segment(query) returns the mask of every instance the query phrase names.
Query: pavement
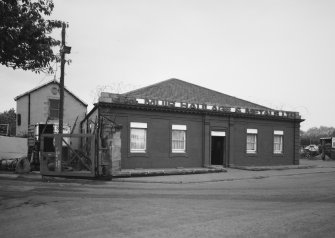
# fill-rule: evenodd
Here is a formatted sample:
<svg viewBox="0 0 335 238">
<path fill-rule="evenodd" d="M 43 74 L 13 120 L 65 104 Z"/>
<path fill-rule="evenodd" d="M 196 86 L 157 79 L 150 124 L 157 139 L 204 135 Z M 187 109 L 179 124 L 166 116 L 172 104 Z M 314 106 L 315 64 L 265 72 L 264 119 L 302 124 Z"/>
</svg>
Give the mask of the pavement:
<svg viewBox="0 0 335 238">
<path fill-rule="evenodd" d="M 152 183 L 164 183 L 169 184 L 192 183 L 200 183 L 241 180 L 250 179 L 260 179 L 277 176 L 288 176 L 319 173 L 328 173 L 335 172 L 335 161 L 331 160 L 330 161 L 314 160 L 300 159 L 300 165 L 270 166 L 263 166 L 259 167 L 253 166 L 229 168 L 221 168 L 217 167 L 207 168 L 186 168 L 147 170 L 125 170 L 116 177 L 114 177 L 110 182 Z M 97 181 L 90 179 L 67 178 L 43 176 L 37 171 L 25 174 L 16 174 L 12 172 L 0 171 L 0 179 L 24 180 L 29 181 L 62 182 L 73 182 L 84 183 Z"/>
</svg>

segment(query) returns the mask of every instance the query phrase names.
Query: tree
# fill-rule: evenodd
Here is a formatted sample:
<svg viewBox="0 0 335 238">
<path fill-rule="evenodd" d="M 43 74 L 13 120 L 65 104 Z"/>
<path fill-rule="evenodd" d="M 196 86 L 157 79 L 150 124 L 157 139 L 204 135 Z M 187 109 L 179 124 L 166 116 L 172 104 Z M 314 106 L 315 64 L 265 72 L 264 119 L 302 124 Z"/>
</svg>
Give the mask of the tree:
<svg viewBox="0 0 335 238">
<path fill-rule="evenodd" d="M 3 111 L 5 112 L 0 113 L 0 124 L 8 124 L 9 126 L 9 135 L 15 135 L 16 125 L 16 114 L 14 108 L 11 109 L 7 111 Z"/>
<path fill-rule="evenodd" d="M 317 144 L 321 143 L 320 142 L 320 138 L 325 137 L 335 136 L 335 128 L 331 127 L 320 126 L 319 128 L 315 127 L 313 127 L 307 130 L 306 132 L 302 131 L 300 132 L 301 142 L 302 145 Z"/>
<path fill-rule="evenodd" d="M 52 13 L 54 6 L 52 0 L 0 0 L 0 63 L 8 67 L 15 69 L 19 68 L 25 70 L 30 70 L 37 73 L 44 71 L 52 71 L 50 64 L 57 58 L 53 51 L 52 47 L 60 45 L 60 41 L 48 36 L 55 28 L 59 28 L 62 26 L 62 22 L 58 20 L 52 20 L 44 19 L 43 17 L 48 16 Z"/>
</svg>

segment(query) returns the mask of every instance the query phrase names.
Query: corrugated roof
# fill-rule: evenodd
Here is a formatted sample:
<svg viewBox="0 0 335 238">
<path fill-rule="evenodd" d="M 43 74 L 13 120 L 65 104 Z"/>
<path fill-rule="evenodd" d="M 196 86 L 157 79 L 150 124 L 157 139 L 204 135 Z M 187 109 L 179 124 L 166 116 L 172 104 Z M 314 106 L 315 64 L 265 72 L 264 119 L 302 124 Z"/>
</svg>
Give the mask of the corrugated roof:
<svg viewBox="0 0 335 238">
<path fill-rule="evenodd" d="M 144 98 L 160 100 L 166 100 L 180 102 L 195 103 L 211 105 L 217 105 L 231 107 L 237 107 L 255 109 L 269 110 L 270 108 L 260 105 L 241 99 L 222 93 L 187 82 L 177 79 L 173 78 L 152 85 L 128 92 L 123 94 L 125 96 L 139 98 Z"/>
<path fill-rule="evenodd" d="M 22 97 L 32 93 L 51 84 L 57 84 L 59 87 L 60 83 L 58 81 L 54 80 L 53 80 L 51 81 L 50 81 L 46 83 L 32 89 L 22 94 L 21 94 L 14 98 L 15 102 L 16 101 Z M 71 95 L 81 103 L 85 106 L 87 107 L 87 104 L 82 100 L 78 98 L 75 94 L 70 91 L 65 87 L 64 86 L 64 90 Z"/>
</svg>

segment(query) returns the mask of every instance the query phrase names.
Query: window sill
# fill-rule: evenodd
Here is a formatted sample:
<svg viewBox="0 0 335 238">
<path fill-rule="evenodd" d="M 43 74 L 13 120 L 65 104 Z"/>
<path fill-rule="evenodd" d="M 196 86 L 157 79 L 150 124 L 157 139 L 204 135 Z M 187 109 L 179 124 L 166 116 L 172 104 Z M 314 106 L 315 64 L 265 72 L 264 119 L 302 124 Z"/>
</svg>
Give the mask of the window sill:
<svg viewBox="0 0 335 238">
<path fill-rule="evenodd" d="M 170 154 L 170 158 L 183 157 L 188 157 L 188 154 L 185 152 L 171 152 Z"/>
<path fill-rule="evenodd" d="M 148 153 L 146 152 L 130 152 L 129 154 L 128 152 L 128 157 L 149 157 Z"/>
<path fill-rule="evenodd" d="M 257 152 L 246 152 L 246 155 L 252 157 L 256 157 L 258 155 Z"/>
</svg>

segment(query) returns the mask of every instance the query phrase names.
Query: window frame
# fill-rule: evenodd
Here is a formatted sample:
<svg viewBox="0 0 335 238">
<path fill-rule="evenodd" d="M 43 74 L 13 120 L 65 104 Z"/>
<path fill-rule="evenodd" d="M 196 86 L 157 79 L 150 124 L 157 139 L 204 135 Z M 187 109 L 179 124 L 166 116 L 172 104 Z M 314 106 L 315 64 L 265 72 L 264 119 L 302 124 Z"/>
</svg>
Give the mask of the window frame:
<svg viewBox="0 0 335 238">
<path fill-rule="evenodd" d="M 21 115 L 22 114 L 18 113 L 16 118 L 17 120 L 17 126 L 21 126 L 21 122 L 22 124 L 21 119 Z"/>
<path fill-rule="evenodd" d="M 276 155 L 283 155 L 284 153 L 284 131 L 280 130 L 274 130 L 273 137 L 273 154 Z M 276 151 L 275 148 L 275 137 L 277 137 L 281 138 L 281 149 L 280 151 Z"/>
<path fill-rule="evenodd" d="M 59 119 L 60 105 L 60 99 L 54 98 L 49 98 L 49 118 L 52 119 Z M 52 108 L 51 106 L 52 102 L 51 104 L 52 101 L 57 101 L 58 103 L 58 108 L 56 109 L 57 108 Z M 58 111 L 57 116 L 53 115 L 52 114 L 52 110 L 55 113 L 56 110 Z"/>
<path fill-rule="evenodd" d="M 246 152 L 247 154 L 252 155 L 257 154 L 258 150 L 258 129 L 247 129 L 246 134 Z M 248 148 L 248 136 L 254 136 L 255 140 L 254 145 L 255 148 L 251 150 L 249 149 Z"/>
<path fill-rule="evenodd" d="M 186 154 L 187 152 L 187 125 L 181 124 L 172 124 L 171 127 L 171 141 L 170 139 L 171 145 L 171 153 L 174 154 Z M 175 131 L 180 131 L 184 132 L 184 142 L 183 144 L 184 148 L 182 149 L 174 149 L 173 146 L 173 132 Z"/>
<path fill-rule="evenodd" d="M 130 154 L 146 154 L 147 152 L 148 147 L 147 144 L 148 138 L 147 140 L 148 130 L 148 123 L 144 122 L 130 122 L 129 127 L 129 150 Z M 132 136 L 132 131 L 133 129 L 138 130 L 144 130 L 145 134 L 145 139 L 144 148 L 138 149 L 132 149 L 132 139 L 131 134 Z"/>
</svg>

